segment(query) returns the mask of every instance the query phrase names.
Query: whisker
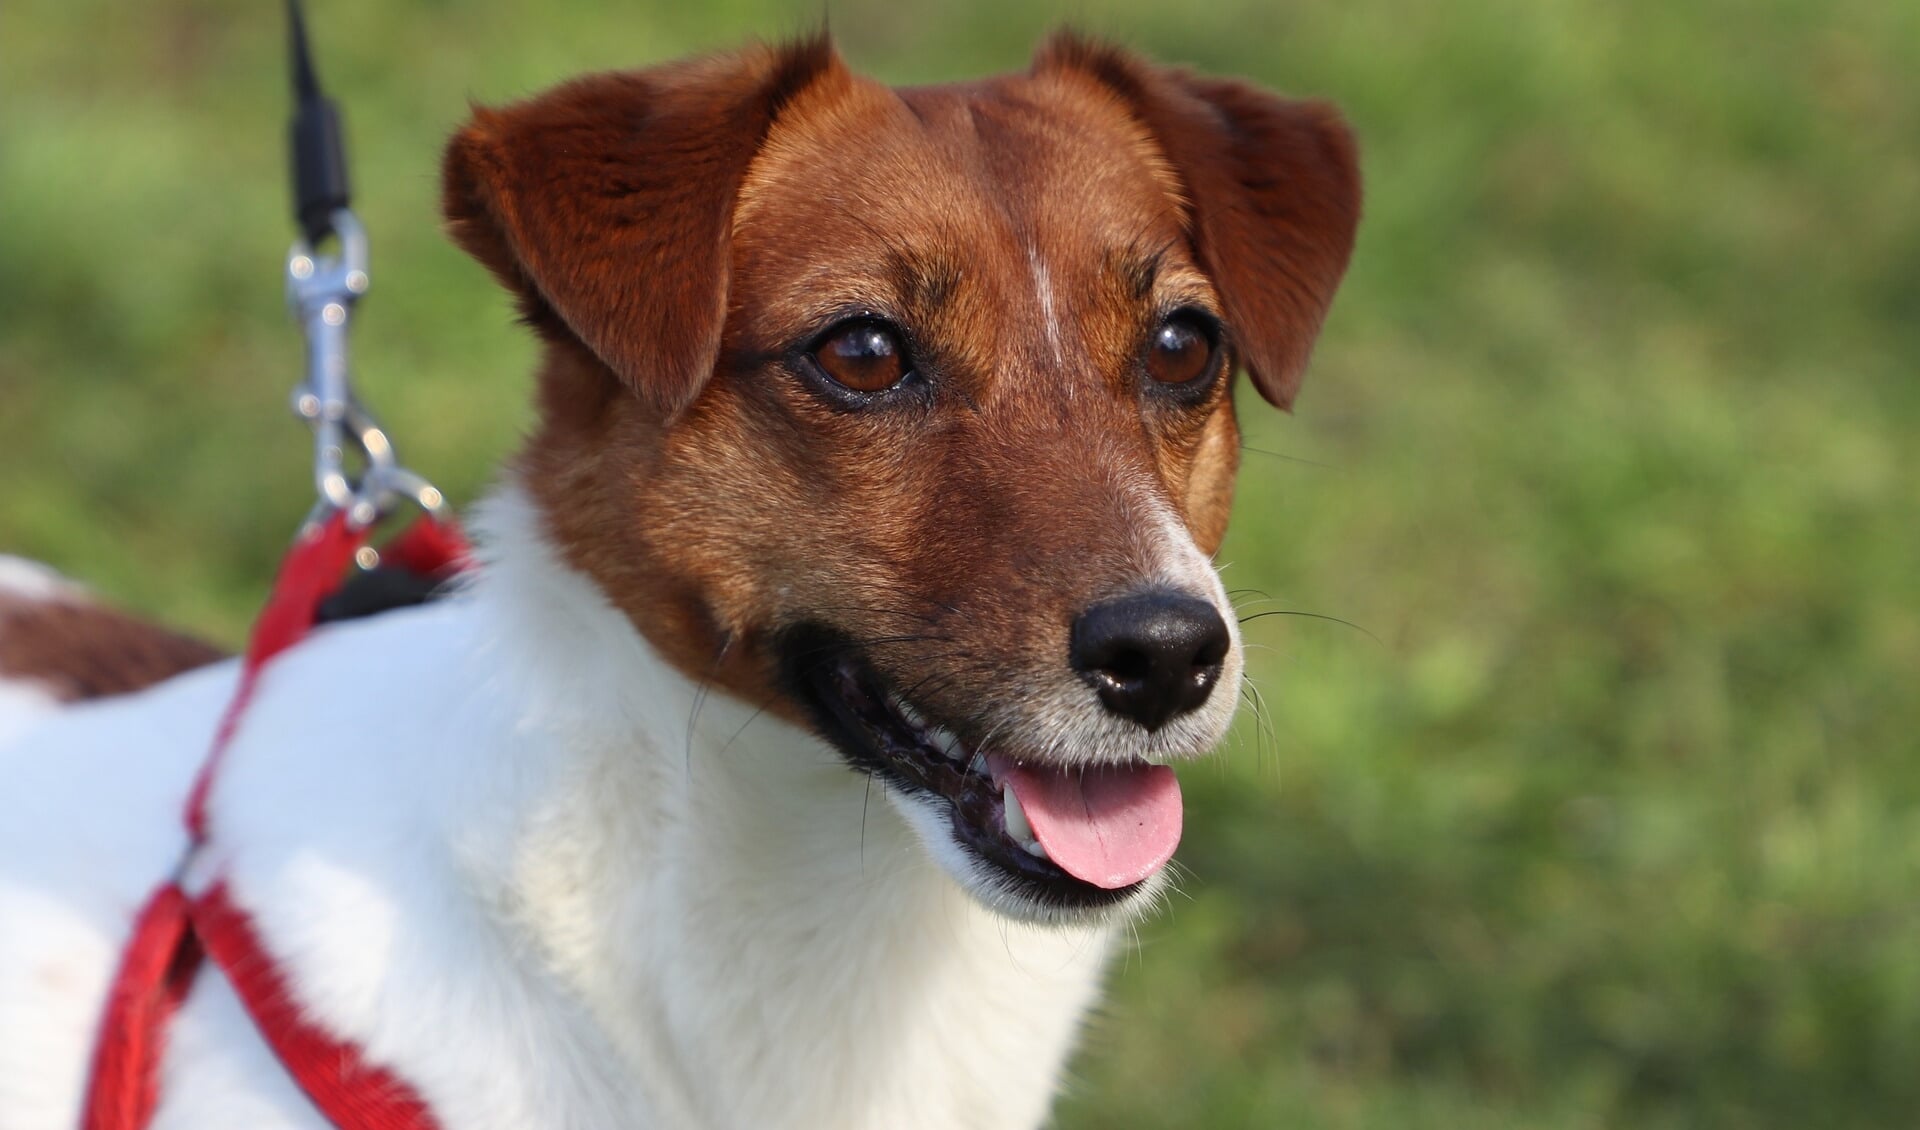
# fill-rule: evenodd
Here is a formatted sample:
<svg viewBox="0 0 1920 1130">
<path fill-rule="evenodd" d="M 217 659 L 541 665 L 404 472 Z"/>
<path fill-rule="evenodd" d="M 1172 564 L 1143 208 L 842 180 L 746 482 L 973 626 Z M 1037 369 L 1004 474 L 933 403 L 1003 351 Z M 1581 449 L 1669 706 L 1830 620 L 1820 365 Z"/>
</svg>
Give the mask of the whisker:
<svg viewBox="0 0 1920 1130">
<path fill-rule="evenodd" d="M 690 775 L 691 769 L 695 730 L 698 718 L 712 689 L 712 681 L 718 674 L 733 645 L 735 636 L 729 632 L 723 640 L 708 674 L 701 682 L 696 692 L 687 722 L 684 761 L 684 770 Z"/>
<path fill-rule="evenodd" d="M 1254 709 L 1256 731 L 1256 769 L 1262 764 L 1260 753 L 1260 742 L 1263 737 L 1267 745 L 1274 751 L 1274 770 L 1277 776 L 1282 768 L 1277 730 L 1273 723 L 1273 714 L 1266 702 L 1263 692 L 1250 679 L 1243 683 L 1243 693 L 1249 696 Z"/>
<path fill-rule="evenodd" d="M 1270 457 L 1287 462 L 1304 465 L 1327 470 L 1339 470 L 1335 465 L 1269 450 L 1241 443 L 1241 450 Z"/>
<path fill-rule="evenodd" d="M 1386 643 L 1373 632 L 1355 623 L 1335 616 L 1295 610 L 1271 610 L 1240 617 L 1238 622 L 1243 624 L 1250 621 L 1272 616 L 1291 616 L 1332 622 L 1348 627 L 1365 635 L 1376 644 L 1384 648 Z"/>
<path fill-rule="evenodd" d="M 862 816 L 860 830 L 859 856 L 862 874 L 865 875 L 865 860 L 864 853 L 867 830 L 867 818 L 874 778 L 870 773 L 865 775 L 865 787 L 863 798 Z"/>
<path fill-rule="evenodd" d="M 763 700 L 741 725 L 736 729 L 719 751 L 719 755 L 724 755 L 740 737 L 751 724 L 764 714 L 773 700 L 769 698 Z"/>
<path fill-rule="evenodd" d="M 1256 771 L 1263 763 L 1264 748 L 1263 743 L 1263 735 L 1260 730 L 1258 723 L 1259 706 L 1257 701 L 1248 691 L 1244 685 L 1239 696 L 1240 700 L 1255 717 L 1255 729 L 1253 738 L 1256 766 Z"/>
<path fill-rule="evenodd" d="M 956 676 L 942 673 L 934 673 L 899 691 L 901 697 L 910 701 L 931 683 L 934 694 L 942 691 L 956 680 Z"/>
</svg>

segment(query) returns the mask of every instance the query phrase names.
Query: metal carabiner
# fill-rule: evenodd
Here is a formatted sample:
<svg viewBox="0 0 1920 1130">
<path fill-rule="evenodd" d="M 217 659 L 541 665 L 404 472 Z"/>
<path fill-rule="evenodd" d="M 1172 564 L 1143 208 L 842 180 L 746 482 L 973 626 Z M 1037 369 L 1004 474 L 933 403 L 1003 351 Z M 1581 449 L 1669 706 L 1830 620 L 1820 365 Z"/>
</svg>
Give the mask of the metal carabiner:
<svg viewBox="0 0 1920 1130">
<path fill-rule="evenodd" d="M 399 462 L 395 449 L 385 430 L 357 399 L 350 399 L 346 421 L 347 427 L 366 463 L 356 492 L 359 498 L 371 503 L 381 514 L 388 511 L 395 499 L 411 502 L 425 512 L 438 516 L 444 509 L 444 496 L 421 476 Z"/>
<path fill-rule="evenodd" d="M 349 208 L 332 211 L 329 222 L 339 245 L 337 254 L 321 255 L 305 237 L 295 241 L 286 263 L 287 301 L 306 338 L 307 374 L 291 398 L 295 414 L 310 424 L 314 438 L 314 480 L 319 499 L 315 512 L 344 511 L 350 524 L 359 529 L 374 523 L 402 499 L 434 515 L 442 512 L 445 497 L 421 476 L 402 466 L 386 432 L 354 394 L 348 358 L 348 333 L 352 309 L 370 285 L 366 232 Z M 357 473 L 353 469 L 353 458 L 361 464 Z"/>
</svg>

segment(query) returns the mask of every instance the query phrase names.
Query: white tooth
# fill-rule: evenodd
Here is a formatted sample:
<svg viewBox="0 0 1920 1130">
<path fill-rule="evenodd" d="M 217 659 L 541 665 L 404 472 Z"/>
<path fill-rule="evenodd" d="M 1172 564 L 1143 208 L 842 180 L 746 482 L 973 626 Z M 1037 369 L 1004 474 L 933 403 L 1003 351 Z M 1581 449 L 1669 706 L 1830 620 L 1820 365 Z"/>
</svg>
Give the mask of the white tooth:
<svg viewBox="0 0 1920 1130">
<path fill-rule="evenodd" d="M 1006 830 L 1009 836 L 1027 852 L 1046 859 L 1046 852 L 1035 836 L 1016 795 L 1010 785 L 1003 785 L 1002 795 Z"/>
<path fill-rule="evenodd" d="M 989 771 L 987 760 L 983 753 L 975 753 L 967 765 L 968 772 L 980 775 L 988 775 Z"/>
<path fill-rule="evenodd" d="M 913 726 L 920 727 L 924 725 L 924 721 L 920 713 L 904 700 L 896 697 L 893 702 L 896 712 Z"/>
</svg>

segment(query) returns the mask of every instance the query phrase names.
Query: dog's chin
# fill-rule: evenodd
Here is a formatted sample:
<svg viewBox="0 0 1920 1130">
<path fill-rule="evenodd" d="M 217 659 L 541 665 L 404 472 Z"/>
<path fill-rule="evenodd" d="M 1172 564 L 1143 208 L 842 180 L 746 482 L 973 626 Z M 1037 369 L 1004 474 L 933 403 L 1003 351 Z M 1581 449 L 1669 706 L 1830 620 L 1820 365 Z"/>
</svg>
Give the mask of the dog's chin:
<svg viewBox="0 0 1920 1130">
<path fill-rule="evenodd" d="M 1081 779 L 1082 770 L 1047 768 L 1004 752 L 972 748 L 948 728 L 931 721 L 888 685 L 854 645 L 831 631 L 809 628 L 788 633 L 782 647 L 788 689 L 810 712 L 820 733 L 853 768 L 878 780 L 888 799 L 932 857 L 965 890 L 987 908 L 1017 921 L 1057 925 L 1093 925 L 1141 912 L 1165 887 L 1170 841 L 1162 827 L 1163 851 L 1140 854 L 1116 871 L 1093 872 L 1080 860 L 1079 875 L 1055 862 L 1016 797 L 1015 778 L 1051 774 L 1074 779 L 1072 787 L 1098 790 Z M 1136 779 L 1158 776 L 1144 792 L 1171 793 L 1171 839 L 1178 839 L 1178 794 L 1169 769 L 1138 760 L 1084 772 Z"/>
</svg>

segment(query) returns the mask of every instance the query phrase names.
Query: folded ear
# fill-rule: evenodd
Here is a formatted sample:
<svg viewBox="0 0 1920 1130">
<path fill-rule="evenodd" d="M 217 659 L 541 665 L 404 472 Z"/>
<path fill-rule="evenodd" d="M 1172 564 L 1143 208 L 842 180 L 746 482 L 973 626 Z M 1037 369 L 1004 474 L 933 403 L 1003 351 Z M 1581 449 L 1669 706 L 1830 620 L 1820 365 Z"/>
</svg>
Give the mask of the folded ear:
<svg viewBox="0 0 1920 1130">
<path fill-rule="evenodd" d="M 782 48 L 762 47 L 648 70 L 591 75 L 504 109 L 475 108 L 473 119 L 451 141 L 444 157 L 442 206 L 452 238 L 517 294 L 526 319 L 544 334 L 574 336 L 661 413 L 671 418 L 695 398 L 716 365 L 727 302 L 731 224 L 736 197 L 750 164 L 778 114 L 798 93 L 842 65 L 823 34 Z"/>
<path fill-rule="evenodd" d="M 1066 69 L 1086 73 L 1113 90 L 1154 138 L 1179 177 L 1191 210 L 1189 232 L 1202 265 L 1220 290 L 1233 338 L 1254 384 L 1271 403 L 1288 409 L 1301 381 L 1311 349 L 1350 257 L 1360 211 L 1360 182 L 1354 138 L 1331 103 L 1287 100 L 1245 82 L 1211 79 L 1153 65 L 1115 48 L 1063 31 L 1042 46 L 1035 70 Z"/>
</svg>

